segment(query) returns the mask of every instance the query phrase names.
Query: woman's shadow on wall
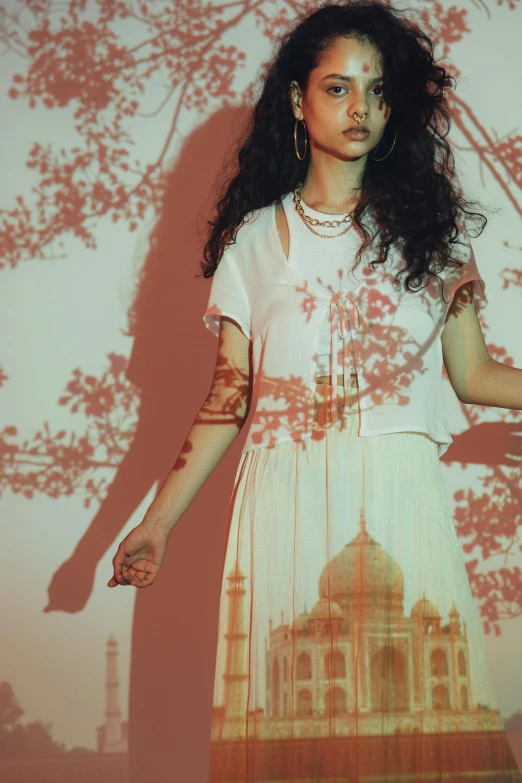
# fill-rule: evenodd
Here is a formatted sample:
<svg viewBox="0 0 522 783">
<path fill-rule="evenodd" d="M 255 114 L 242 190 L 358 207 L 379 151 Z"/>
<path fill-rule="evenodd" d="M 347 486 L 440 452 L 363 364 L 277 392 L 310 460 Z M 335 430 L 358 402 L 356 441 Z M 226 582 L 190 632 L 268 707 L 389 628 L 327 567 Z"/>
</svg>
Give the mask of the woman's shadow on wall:
<svg viewBox="0 0 522 783">
<path fill-rule="evenodd" d="M 48 610 L 82 611 L 91 593 L 97 562 L 112 548 L 115 553 L 124 526 L 157 482 L 163 482 L 175 462 L 194 419 L 210 388 L 217 352 L 217 341 L 201 320 L 209 298 L 210 284 L 197 277 L 204 238 L 196 232 L 196 224 L 213 217 L 213 186 L 225 154 L 245 118 L 247 110 L 222 109 L 190 135 L 168 177 L 160 218 L 152 234 L 133 309 L 135 318 L 134 343 L 127 371 L 127 378 L 142 391 L 136 435 L 117 472 L 106 497 L 71 558 L 57 570 L 50 585 Z M 207 780 L 220 589 L 227 534 L 230 496 L 244 438 L 241 433 L 170 535 L 165 561 L 153 586 L 137 591 L 133 618 L 129 706 L 129 779 L 132 783 L 155 782 L 203 783 Z"/>
</svg>

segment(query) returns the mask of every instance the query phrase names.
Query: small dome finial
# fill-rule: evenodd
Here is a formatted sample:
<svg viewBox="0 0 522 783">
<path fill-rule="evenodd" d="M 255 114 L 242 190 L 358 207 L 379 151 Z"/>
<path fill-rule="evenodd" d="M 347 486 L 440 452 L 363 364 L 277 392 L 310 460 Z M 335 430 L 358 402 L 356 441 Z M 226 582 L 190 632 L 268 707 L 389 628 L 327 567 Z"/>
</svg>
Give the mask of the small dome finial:
<svg viewBox="0 0 522 783">
<path fill-rule="evenodd" d="M 361 506 L 360 511 L 360 524 L 361 530 L 362 532 L 366 532 L 366 522 L 364 512 L 364 506 Z"/>
<path fill-rule="evenodd" d="M 232 581 L 244 580 L 245 577 L 240 568 L 238 559 L 236 559 L 232 568 L 228 575 L 227 580 Z"/>
</svg>

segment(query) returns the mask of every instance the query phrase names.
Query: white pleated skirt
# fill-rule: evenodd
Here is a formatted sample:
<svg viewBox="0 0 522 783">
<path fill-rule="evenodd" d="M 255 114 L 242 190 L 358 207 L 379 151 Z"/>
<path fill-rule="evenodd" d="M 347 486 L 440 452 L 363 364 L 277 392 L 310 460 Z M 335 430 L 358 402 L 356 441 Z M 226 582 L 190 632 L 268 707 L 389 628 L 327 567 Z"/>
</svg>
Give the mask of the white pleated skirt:
<svg viewBox="0 0 522 783">
<path fill-rule="evenodd" d="M 330 398 L 332 386 L 317 385 L 314 437 L 242 453 L 230 504 L 230 526 L 222 580 L 208 779 L 213 782 L 285 781 L 322 783 L 328 781 L 469 781 L 522 782 L 497 705 L 485 653 L 482 625 L 473 599 L 442 476 L 437 445 L 427 434 L 409 432 L 360 437 L 356 377 L 352 377 L 345 414 L 332 423 Z M 339 402 L 345 390 L 338 386 Z"/>
</svg>

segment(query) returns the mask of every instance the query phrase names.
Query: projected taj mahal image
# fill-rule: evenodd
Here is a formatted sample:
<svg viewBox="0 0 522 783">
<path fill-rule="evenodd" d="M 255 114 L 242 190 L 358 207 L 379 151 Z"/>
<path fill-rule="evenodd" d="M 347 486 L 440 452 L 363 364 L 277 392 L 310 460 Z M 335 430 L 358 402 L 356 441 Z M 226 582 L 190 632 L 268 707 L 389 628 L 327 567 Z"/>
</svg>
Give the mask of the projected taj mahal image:
<svg viewBox="0 0 522 783">
<path fill-rule="evenodd" d="M 433 779 L 429 758 L 440 759 L 441 743 L 451 780 L 471 780 L 469 770 L 491 769 L 492 757 L 506 773 L 505 744 L 502 740 L 503 720 L 494 699 L 478 701 L 474 692 L 468 632 L 453 601 L 445 619 L 426 593 L 419 595 L 407 617 L 404 612 L 405 576 L 400 566 L 370 534 L 361 511 L 358 534 L 324 566 L 319 578 L 317 602 L 308 610 L 295 611 L 292 621 L 268 619 L 263 652 L 265 677 L 261 687 L 249 681 L 249 629 L 248 578 L 236 563 L 226 574 L 227 617 L 222 623 L 222 690 L 215 692 L 212 727 L 213 780 L 246 780 L 248 766 L 254 764 L 261 780 L 285 780 L 285 768 L 293 769 L 293 777 L 302 760 L 302 780 L 337 779 L 345 773 L 347 781 L 355 769 L 378 775 L 381 763 L 387 764 L 388 780 Z M 242 760 L 233 755 L 246 736 L 251 740 L 248 754 Z M 397 775 L 389 778 L 390 756 L 396 756 Z M 321 777 L 311 775 L 314 765 Z M 460 766 L 468 771 L 460 777 Z M 480 779 L 498 780 L 490 775 Z"/>
</svg>

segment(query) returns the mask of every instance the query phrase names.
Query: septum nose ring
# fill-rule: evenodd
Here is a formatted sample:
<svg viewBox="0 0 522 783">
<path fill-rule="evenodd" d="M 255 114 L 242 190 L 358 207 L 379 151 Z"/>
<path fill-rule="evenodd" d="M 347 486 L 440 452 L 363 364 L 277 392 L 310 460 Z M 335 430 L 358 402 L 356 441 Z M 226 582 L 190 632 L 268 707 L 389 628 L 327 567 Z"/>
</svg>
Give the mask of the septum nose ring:
<svg viewBox="0 0 522 783">
<path fill-rule="evenodd" d="M 363 117 L 362 117 L 355 112 L 354 113 L 354 118 L 359 125 L 363 120 Z"/>
</svg>

